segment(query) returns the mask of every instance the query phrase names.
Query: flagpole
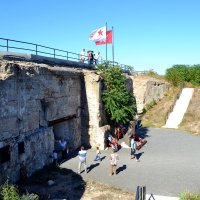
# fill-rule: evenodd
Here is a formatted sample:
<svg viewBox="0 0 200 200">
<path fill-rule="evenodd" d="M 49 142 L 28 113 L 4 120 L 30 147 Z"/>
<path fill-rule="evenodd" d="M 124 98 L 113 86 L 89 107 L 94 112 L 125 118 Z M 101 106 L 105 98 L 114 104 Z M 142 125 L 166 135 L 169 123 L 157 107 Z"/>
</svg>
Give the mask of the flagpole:
<svg viewBox="0 0 200 200">
<path fill-rule="evenodd" d="M 112 53 L 113 63 L 113 67 L 114 65 L 114 27 L 112 25 Z"/>
<path fill-rule="evenodd" d="M 107 41 L 106 43 L 106 62 L 107 60 Z M 106 23 L 106 33 L 107 31 L 107 21 Z M 107 40 L 107 32 L 106 34 L 106 42 Z"/>
</svg>

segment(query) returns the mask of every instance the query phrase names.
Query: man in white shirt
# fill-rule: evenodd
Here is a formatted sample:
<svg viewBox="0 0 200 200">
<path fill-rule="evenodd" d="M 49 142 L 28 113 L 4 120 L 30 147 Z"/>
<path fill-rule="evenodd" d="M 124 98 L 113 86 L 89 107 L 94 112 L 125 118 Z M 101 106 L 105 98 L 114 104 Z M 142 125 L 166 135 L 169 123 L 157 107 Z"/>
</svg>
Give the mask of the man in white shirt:
<svg viewBox="0 0 200 200">
<path fill-rule="evenodd" d="M 81 149 L 78 153 L 79 160 L 78 171 L 79 175 L 81 172 L 81 167 L 83 163 L 85 169 L 85 173 L 87 173 L 87 169 L 86 160 L 87 151 L 85 150 L 83 146 L 81 146 Z"/>
<path fill-rule="evenodd" d="M 83 64 L 84 63 L 85 57 L 85 49 L 83 49 L 80 54 L 80 60 Z"/>
</svg>

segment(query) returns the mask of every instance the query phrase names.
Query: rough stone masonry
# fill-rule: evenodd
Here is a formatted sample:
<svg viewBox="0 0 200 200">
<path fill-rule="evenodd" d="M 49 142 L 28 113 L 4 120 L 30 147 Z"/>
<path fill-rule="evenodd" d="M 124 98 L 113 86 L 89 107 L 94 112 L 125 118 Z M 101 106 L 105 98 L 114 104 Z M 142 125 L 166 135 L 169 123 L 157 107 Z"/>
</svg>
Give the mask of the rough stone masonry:
<svg viewBox="0 0 200 200">
<path fill-rule="evenodd" d="M 72 150 L 80 146 L 81 142 L 80 128 L 81 124 L 80 110 L 81 104 L 81 83 L 80 72 L 69 70 L 65 70 L 62 68 L 51 67 L 46 65 L 30 63 L 20 62 L 1 61 L 0 66 L 0 165 L 1 179 L 8 175 L 12 182 L 19 179 L 19 171 L 22 164 L 26 167 L 29 176 L 31 174 L 36 170 L 51 162 L 50 156 L 54 149 L 55 141 L 62 137 L 63 137 L 69 141 L 69 145 Z"/>
</svg>

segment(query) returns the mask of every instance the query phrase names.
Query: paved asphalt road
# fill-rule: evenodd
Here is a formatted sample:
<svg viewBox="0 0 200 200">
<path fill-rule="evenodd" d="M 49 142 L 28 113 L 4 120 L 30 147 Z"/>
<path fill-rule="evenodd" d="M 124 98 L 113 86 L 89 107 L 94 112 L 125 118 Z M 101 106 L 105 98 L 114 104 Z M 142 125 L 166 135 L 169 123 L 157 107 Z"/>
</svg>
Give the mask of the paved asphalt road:
<svg viewBox="0 0 200 200">
<path fill-rule="evenodd" d="M 130 150 L 122 148 L 118 153 L 120 159 L 118 163 L 118 172 L 117 176 L 109 176 L 109 156 L 112 149 L 101 151 L 102 157 L 106 157 L 100 162 L 92 161 L 95 156 L 95 150 L 88 150 L 87 166 L 89 167 L 89 174 L 82 173 L 84 180 L 91 179 L 125 189 L 129 191 L 135 192 L 138 185 L 141 186 L 146 185 L 147 193 L 150 194 L 168 196 L 177 196 L 182 192 L 188 191 L 200 193 L 200 137 L 190 134 L 174 130 L 160 129 L 150 129 L 141 131 L 146 135 L 147 142 L 147 147 L 143 147 L 138 153 L 141 153 L 140 162 L 136 162 L 135 160 L 130 160 L 129 154 Z M 77 172 L 78 162 L 78 158 L 77 156 L 67 161 L 62 164 L 62 167 L 69 168 L 76 172 Z"/>
</svg>

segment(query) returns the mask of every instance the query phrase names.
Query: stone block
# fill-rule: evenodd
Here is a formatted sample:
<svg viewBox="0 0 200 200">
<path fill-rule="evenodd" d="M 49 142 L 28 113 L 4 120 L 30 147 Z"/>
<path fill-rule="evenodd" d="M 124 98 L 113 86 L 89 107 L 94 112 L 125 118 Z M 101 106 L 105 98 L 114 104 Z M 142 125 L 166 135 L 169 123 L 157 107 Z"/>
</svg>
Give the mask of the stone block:
<svg viewBox="0 0 200 200">
<path fill-rule="evenodd" d="M 25 132 L 26 132 L 37 129 L 38 127 L 39 129 L 39 112 L 37 112 L 37 109 L 35 112 L 27 113 L 23 114 L 22 119 L 22 121 L 20 123 L 20 129 L 24 130 L 22 131 Z"/>
<path fill-rule="evenodd" d="M 46 108 L 46 119 L 47 121 L 51 121 L 62 118 L 70 116 L 77 115 L 78 107 L 80 107 L 80 94 L 77 92 L 76 98 L 74 95 L 74 97 L 72 96 L 68 98 L 69 97 L 65 97 L 54 99 L 46 99 L 47 103 L 48 101 L 48 105 Z"/>
<path fill-rule="evenodd" d="M 14 134 L 15 136 L 18 132 L 18 121 L 16 117 L 11 117 L 9 118 L 0 118 L 0 140 L 5 140 L 5 139 L 13 137 Z"/>
</svg>

